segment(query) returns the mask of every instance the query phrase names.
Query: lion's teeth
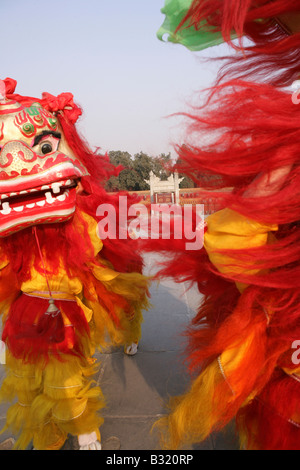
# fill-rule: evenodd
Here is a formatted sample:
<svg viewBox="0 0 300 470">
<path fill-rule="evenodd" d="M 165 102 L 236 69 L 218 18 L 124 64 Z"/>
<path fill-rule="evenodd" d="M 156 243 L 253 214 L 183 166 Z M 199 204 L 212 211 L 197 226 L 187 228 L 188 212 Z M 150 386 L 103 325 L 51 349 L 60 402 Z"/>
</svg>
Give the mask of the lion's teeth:
<svg viewBox="0 0 300 470">
<path fill-rule="evenodd" d="M 52 204 L 54 201 L 55 203 L 55 198 L 52 197 L 51 191 L 47 191 L 45 194 L 47 203 Z"/>
<path fill-rule="evenodd" d="M 53 183 L 51 186 L 51 190 L 52 188 L 53 193 L 57 194 L 61 191 L 60 190 L 62 183 L 59 182 L 55 182 L 57 183 Z"/>
<path fill-rule="evenodd" d="M 16 206 L 18 207 L 14 207 L 13 210 L 17 212 L 22 212 L 24 208 L 24 206 Z"/>
<path fill-rule="evenodd" d="M 64 193 L 58 196 L 57 197 L 58 200 L 60 201 L 64 201 L 66 197 L 66 194 Z"/>
<path fill-rule="evenodd" d="M 44 198 L 43 200 L 39 201 L 36 202 L 37 205 L 41 207 L 45 205 L 46 201 Z"/>
<path fill-rule="evenodd" d="M 9 203 L 10 202 L 4 202 L 2 205 L 2 210 L 0 211 L 3 215 L 7 215 L 11 213 L 11 209 Z"/>
</svg>

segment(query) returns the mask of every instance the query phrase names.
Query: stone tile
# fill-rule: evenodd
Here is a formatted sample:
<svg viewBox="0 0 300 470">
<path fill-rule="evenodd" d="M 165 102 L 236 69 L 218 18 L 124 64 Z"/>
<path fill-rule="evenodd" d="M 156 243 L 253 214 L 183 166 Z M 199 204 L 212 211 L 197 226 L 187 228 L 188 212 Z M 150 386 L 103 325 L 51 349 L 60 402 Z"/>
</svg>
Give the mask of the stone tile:
<svg viewBox="0 0 300 470">
<path fill-rule="evenodd" d="M 121 450 L 121 441 L 118 437 L 114 436 L 111 436 L 104 440 L 103 438 L 101 443 L 102 447 L 102 450 L 110 451 L 114 450 L 115 451 Z M 105 432 L 104 430 L 104 434 L 105 436 Z"/>
<path fill-rule="evenodd" d="M 117 419 L 111 418 L 105 418 L 105 421 L 101 429 L 102 442 L 103 450 L 108 450 L 109 440 L 113 437 L 114 443 L 120 446 L 118 450 L 150 450 L 157 451 L 161 450 L 158 431 L 153 427 L 156 421 L 156 418 L 121 418 Z M 209 439 L 197 447 L 197 450 L 213 450 L 212 441 Z M 185 447 L 179 450 L 192 450 L 192 447 Z"/>
<path fill-rule="evenodd" d="M 239 450 L 239 443 L 238 436 L 236 435 L 234 422 L 232 422 L 221 432 L 212 434 L 212 438 L 213 446 L 214 450 Z"/>
<path fill-rule="evenodd" d="M 180 302 L 173 302 L 173 307 L 174 315 L 168 305 L 162 302 L 152 310 L 144 313 L 144 321 L 142 327 L 142 337 L 140 343 L 140 351 L 177 351 L 184 350 L 186 340 L 183 335 L 188 323 L 187 320 L 187 316 L 183 314 L 180 315 L 176 314 L 176 309 L 186 307 Z"/>
<path fill-rule="evenodd" d="M 183 370 L 178 362 L 177 354 L 173 352 L 164 353 L 148 352 L 138 353 L 133 357 L 129 357 L 120 352 L 108 355 L 102 359 L 102 369 L 99 374 L 98 379 L 99 384 L 103 391 L 107 401 L 107 406 L 104 411 L 105 416 L 115 416 L 119 417 L 138 416 L 148 417 L 154 416 L 164 413 L 167 396 L 182 393 L 187 380 Z"/>
<path fill-rule="evenodd" d="M 5 440 L 0 442 L 0 451 L 3 450 L 13 450 L 13 447 L 15 443 L 15 440 L 13 438 L 9 438 Z"/>
<path fill-rule="evenodd" d="M 151 432 L 151 430 L 155 421 L 155 418 L 134 418 L 130 417 L 124 418 L 115 418 L 105 417 L 105 421 L 101 429 L 101 437 L 103 449 L 105 450 L 111 447 L 112 441 L 119 449 L 116 450 L 154 450 L 158 448 L 158 439 L 155 431 Z"/>
</svg>

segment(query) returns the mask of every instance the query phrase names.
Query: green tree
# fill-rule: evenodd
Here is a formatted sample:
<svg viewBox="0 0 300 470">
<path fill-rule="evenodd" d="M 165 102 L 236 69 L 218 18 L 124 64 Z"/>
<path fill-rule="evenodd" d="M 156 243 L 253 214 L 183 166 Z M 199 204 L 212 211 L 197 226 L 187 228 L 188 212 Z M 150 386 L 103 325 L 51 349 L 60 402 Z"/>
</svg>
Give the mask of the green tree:
<svg viewBox="0 0 300 470">
<path fill-rule="evenodd" d="M 182 161 L 178 158 L 175 165 L 178 166 L 179 176 L 181 178 L 185 178 L 181 181 L 180 186 L 181 189 L 188 188 L 192 188 L 196 187 L 196 186 L 192 178 L 191 178 L 182 172 L 180 172 L 180 166 L 182 165 Z"/>
<path fill-rule="evenodd" d="M 113 165 L 117 166 L 121 165 L 125 168 L 132 168 L 132 157 L 128 152 L 118 151 L 110 151 L 109 153 L 109 157 L 110 161 Z"/>
<path fill-rule="evenodd" d="M 172 163 L 171 154 L 166 154 L 162 153 L 157 157 L 152 157 L 142 151 L 134 156 L 133 168 L 135 169 L 139 176 L 140 186 L 140 190 L 145 190 L 149 189 L 149 185 L 144 181 L 149 179 L 149 175 L 151 171 L 158 177 L 163 180 L 165 180 L 170 176 L 171 172 L 169 169 Z"/>
<path fill-rule="evenodd" d="M 149 189 L 149 185 L 144 181 L 149 178 L 149 174 L 152 169 L 153 169 L 153 165 L 152 158 L 144 152 L 139 152 L 141 153 L 135 154 L 134 158 L 133 167 L 137 174 L 137 177 L 139 181 L 139 190 L 145 190 Z"/>
<path fill-rule="evenodd" d="M 119 189 L 122 190 L 132 191 L 136 191 L 140 190 L 140 183 L 139 176 L 136 171 L 132 168 L 125 168 L 119 175 Z"/>
<path fill-rule="evenodd" d="M 121 191 L 119 190 L 136 191 L 149 190 L 149 185 L 144 181 L 149 179 L 149 175 L 151 171 L 162 180 L 166 180 L 173 171 L 174 162 L 172 160 L 171 154 L 162 153 L 158 156 L 153 157 L 142 151 L 134 155 L 134 159 L 128 152 L 120 151 L 110 151 L 109 156 L 110 162 L 116 167 L 121 166 L 122 168 L 118 176 L 112 176 L 108 181 L 105 188 L 109 191 Z M 192 180 L 183 174 L 179 175 L 185 177 L 185 178 L 180 185 L 181 188 L 193 188 L 194 184 Z"/>
<path fill-rule="evenodd" d="M 116 176 L 111 176 L 109 180 L 106 182 L 105 189 L 109 192 L 119 191 L 119 178 Z"/>
<path fill-rule="evenodd" d="M 183 177 L 184 178 L 179 185 L 181 189 L 188 188 L 194 188 L 195 186 L 195 184 L 192 179 L 188 177 L 183 174 L 179 174 L 179 177 Z"/>
<path fill-rule="evenodd" d="M 109 155 L 109 159 L 112 164 L 117 167 L 122 167 L 122 168 L 118 176 L 112 176 L 106 184 L 106 190 L 111 191 L 128 190 L 130 187 L 135 185 L 135 184 L 130 177 L 130 174 L 132 170 L 132 165 L 133 163 L 131 155 L 127 152 L 119 151 L 110 151 L 108 155 Z"/>
</svg>

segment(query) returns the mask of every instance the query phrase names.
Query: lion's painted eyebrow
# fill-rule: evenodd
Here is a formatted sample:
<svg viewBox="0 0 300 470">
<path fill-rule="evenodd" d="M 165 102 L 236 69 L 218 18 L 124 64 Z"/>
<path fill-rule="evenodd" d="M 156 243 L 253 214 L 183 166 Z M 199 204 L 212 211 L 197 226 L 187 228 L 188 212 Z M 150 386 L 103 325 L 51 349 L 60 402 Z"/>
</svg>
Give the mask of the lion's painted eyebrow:
<svg viewBox="0 0 300 470">
<path fill-rule="evenodd" d="M 33 143 L 33 147 L 39 144 L 39 143 L 42 139 L 43 138 L 48 135 L 51 135 L 58 139 L 61 139 L 61 133 L 56 132 L 52 131 L 42 131 L 41 133 L 34 138 Z"/>
</svg>

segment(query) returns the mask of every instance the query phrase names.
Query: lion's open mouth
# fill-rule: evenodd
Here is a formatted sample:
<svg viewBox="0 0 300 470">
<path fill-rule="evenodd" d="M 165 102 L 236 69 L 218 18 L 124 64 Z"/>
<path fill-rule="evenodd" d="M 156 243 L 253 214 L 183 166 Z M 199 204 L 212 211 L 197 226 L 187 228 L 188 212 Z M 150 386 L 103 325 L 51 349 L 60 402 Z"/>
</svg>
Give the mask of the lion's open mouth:
<svg viewBox="0 0 300 470">
<path fill-rule="evenodd" d="M 70 191 L 76 189 L 77 185 L 77 180 L 66 179 L 56 182 L 27 190 L 23 190 L 0 195 L 0 222 L 1 220 L 1 215 L 4 216 L 11 214 L 12 212 L 21 213 L 27 209 L 42 208 L 46 209 L 49 206 L 56 207 L 60 206 L 70 198 Z"/>
<path fill-rule="evenodd" d="M 37 154 L 26 144 L 21 141 L 9 141 L 3 147 L 0 153 L 0 237 L 5 237 L 25 228 L 39 224 L 59 223 L 69 220 L 75 212 L 77 184 L 86 173 L 79 160 L 70 158 L 61 152 L 57 151 L 44 155 Z"/>
<path fill-rule="evenodd" d="M 69 220 L 75 212 L 77 186 L 79 181 L 78 177 L 73 177 L 35 187 L 30 189 L 25 189 L 18 191 L 0 193 L 0 237 L 4 237 L 30 226 L 39 224 L 60 223 Z"/>
</svg>

